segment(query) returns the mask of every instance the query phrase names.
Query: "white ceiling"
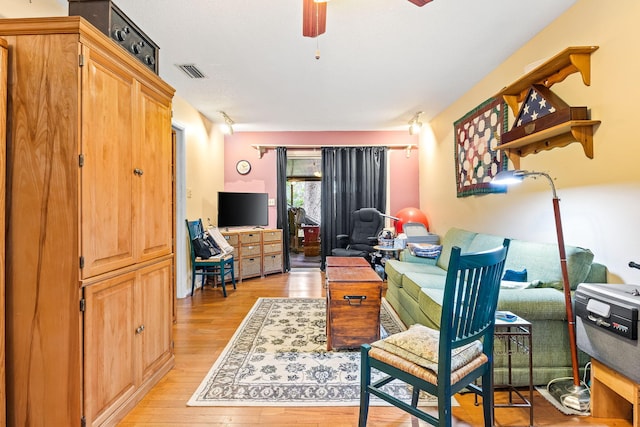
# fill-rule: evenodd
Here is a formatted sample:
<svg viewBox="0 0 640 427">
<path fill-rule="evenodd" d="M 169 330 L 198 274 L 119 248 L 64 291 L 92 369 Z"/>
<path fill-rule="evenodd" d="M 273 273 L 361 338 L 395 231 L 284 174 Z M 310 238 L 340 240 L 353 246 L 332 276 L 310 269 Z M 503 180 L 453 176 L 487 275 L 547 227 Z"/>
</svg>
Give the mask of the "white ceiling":
<svg viewBox="0 0 640 427">
<path fill-rule="evenodd" d="M 575 0 L 436 0 L 420 8 L 406 0 L 332 0 L 327 5 L 327 32 L 315 39 L 302 37 L 302 0 L 114 0 L 115 4 L 160 46 L 160 76 L 178 90 L 177 94 L 214 122 L 222 123 L 220 111 L 224 111 L 236 122 L 235 131 L 403 130 L 415 112 L 423 110 L 422 121 L 427 122 L 448 106 L 575 2 Z M 67 15 L 67 0 L 0 0 L 0 14 L 6 17 Z M 206 75 L 205 79 L 190 79 L 174 64 L 194 64 Z M 320 51 L 320 59 L 314 59 L 317 47 Z"/>
</svg>

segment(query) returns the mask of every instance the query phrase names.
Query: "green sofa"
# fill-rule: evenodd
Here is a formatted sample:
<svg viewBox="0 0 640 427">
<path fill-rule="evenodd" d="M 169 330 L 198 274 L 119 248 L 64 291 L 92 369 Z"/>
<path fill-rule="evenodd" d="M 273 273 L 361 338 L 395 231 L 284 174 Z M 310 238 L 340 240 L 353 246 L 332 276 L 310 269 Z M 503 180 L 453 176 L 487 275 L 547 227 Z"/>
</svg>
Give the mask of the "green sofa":
<svg viewBox="0 0 640 427">
<path fill-rule="evenodd" d="M 533 349 L 533 381 L 536 386 L 546 384 L 552 379 L 571 376 L 571 364 L 565 303 L 562 288 L 562 278 L 557 245 L 512 239 L 504 270 L 522 275 L 526 268 L 526 281 L 502 281 L 497 310 L 511 311 L 532 323 Z M 407 248 L 401 254 L 400 259 L 387 261 L 385 267 L 387 282 L 386 300 L 391 304 L 405 324 L 410 325 L 416 322 L 439 330 L 442 297 L 446 271 L 452 247 L 457 246 L 464 252 L 481 251 L 501 245 L 504 237 L 478 233 L 452 227 L 441 240 L 442 252 L 437 259 L 414 257 Z M 587 249 L 566 245 L 568 273 L 572 289 L 582 282 L 606 283 L 606 267 L 593 261 L 593 253 Z M 512 355 L 512 384 L 518 386 L 526 386 L 529 382 L 528 355 L 520 353 Z M 495 348 L 495 384 L 507 384 L 507 358 L 504 351 L 505 343 L 496 339 Z M 579 353 L 581 368 L 589 359 L 587 354 Z"/>
</svg>

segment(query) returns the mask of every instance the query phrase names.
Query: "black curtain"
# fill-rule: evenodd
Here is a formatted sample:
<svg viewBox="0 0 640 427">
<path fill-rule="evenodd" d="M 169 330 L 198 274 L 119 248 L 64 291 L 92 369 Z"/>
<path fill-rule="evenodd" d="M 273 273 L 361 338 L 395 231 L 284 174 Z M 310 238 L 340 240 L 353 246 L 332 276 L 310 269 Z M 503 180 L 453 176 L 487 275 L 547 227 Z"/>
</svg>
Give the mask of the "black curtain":
<svg viewBox="0 0 640 427">
<path fill-rule="evenodd" d="M 276 149 L 277 155 L 277 228 L 282 229 L 283 239 L 283 267 L 285 271 L 290 271 L 290 259 L 289 252 L 290 248 L 289 229 L 288 210 L 286 193 L 287 179 L 287 151 L 286 147 L 279 147 Z"/>
<path fill-rule="evenodd" d="M 371 206 L 381 212 L 385 212 L 386 202 L 386 175 L 387 147 L 323 147 L 322 153 L 321 230 L 322 268 L 324 269 L 326 256 L 330 256 L 332 249 L 336 247 L 338 234 L 350 234 L 350 217 L 352 212 L 358 209 Z"/>
</svg>

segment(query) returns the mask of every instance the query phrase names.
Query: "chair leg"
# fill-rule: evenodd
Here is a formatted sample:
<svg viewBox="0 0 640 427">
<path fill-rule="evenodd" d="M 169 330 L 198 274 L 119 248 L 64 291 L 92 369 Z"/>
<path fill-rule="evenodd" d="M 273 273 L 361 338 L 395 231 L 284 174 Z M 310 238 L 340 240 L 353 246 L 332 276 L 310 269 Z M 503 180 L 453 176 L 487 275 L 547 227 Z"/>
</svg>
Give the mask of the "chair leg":
<svg viewBox="0 0 640 427">
<path fill-rule="evenodd" d="M 482 379 L 482 393 L 484 422 L 486 427 L 494 427 L 494 405 L 493 382 L 492 367 L 483 374 Z"/>
<path fill-rule="evenodd" d="M 411 406 L 415 407 L 413 408 L 417 407 L 418 402 L 419 398 L 420 390 L 418 387 L 414 386 L 413 385 L 412 395 Z"/>
<path fill-rule="evenodd" d="M 232 260 L 231 267 L 231 278 L 234 291 L 236 288 L 235 274 L 233 262 Z"/>
<path fill-rule="evenodd" d="M 371 368 L 369 362 L 369 355 L 368 357 L 369 348 L 365 347 L 361 347 L 361 383 L 360 398 L 359 427 L 366 427 L 368 415 L 368 411 L 370 402 L 370 393 L 368 389 L 371 379 Z"/>
<path fill-rule="evenodd" d="M 444 427 L 452 427 L 452 421 L 451 390 L 450 388 L 440 391 L 438 395 L 438 425 Z"/>
<path fill-rule="evenodd" d="M 220 274 L 221 286 L 223 291 L 223 295 L 226 299 L 227 296 L 225 280 L 225 265 L 223 262 L 220 266 L 220 270 L 219 268 Z"/>
<path fill-rule="evenodd" d="M 191 296 L 195 295 L 194 294 L 195 285 L 195 281 L 196 271 L 194 266 L 192 273 L 192 283 Z"/>
</svg>

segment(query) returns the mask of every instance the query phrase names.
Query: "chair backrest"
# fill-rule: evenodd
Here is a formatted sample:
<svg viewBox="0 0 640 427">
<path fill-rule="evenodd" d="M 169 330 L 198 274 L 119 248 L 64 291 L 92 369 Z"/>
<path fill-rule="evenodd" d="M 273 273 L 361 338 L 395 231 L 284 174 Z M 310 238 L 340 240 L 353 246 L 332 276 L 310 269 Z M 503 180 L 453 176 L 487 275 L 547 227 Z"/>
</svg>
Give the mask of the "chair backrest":
<svg viewBox="0 0 640 427">
<path fill-rule="evenodd" d="M 186 225 L 188 230 L 191 260 L 194 261 L 196 258 L 195 252 L 193 244 L 193 239 L 202 236 L 204 231 L 201 219 L 193 221 L 186 220 Z"/>
<path fill-rule="evenodd" d="M 491 360 L 493 349 L 493 336 L 495 324 L 495 314 L 502 275 L 510 241 L 505 239 L 502 246 L 488 251 L 462 254 L 459 247 L 452 248 L 446 280 L 442 308 L 442 313 L 440 329 L 439 372 L 451 372 L 451 350 L 475 340 L 482 339 L 483 343 L 483 351 Z"/>
<path fill-rule="evenodd" d="M 349 242 L 351 244 L 370 244 L 369 237 L 377 237 L 382 230 L 384 225 L 383 218 L 375 208 L 361 208 L 361 209 L 354 211 L 351 216 L 351 230 Z"/>
</svg>

